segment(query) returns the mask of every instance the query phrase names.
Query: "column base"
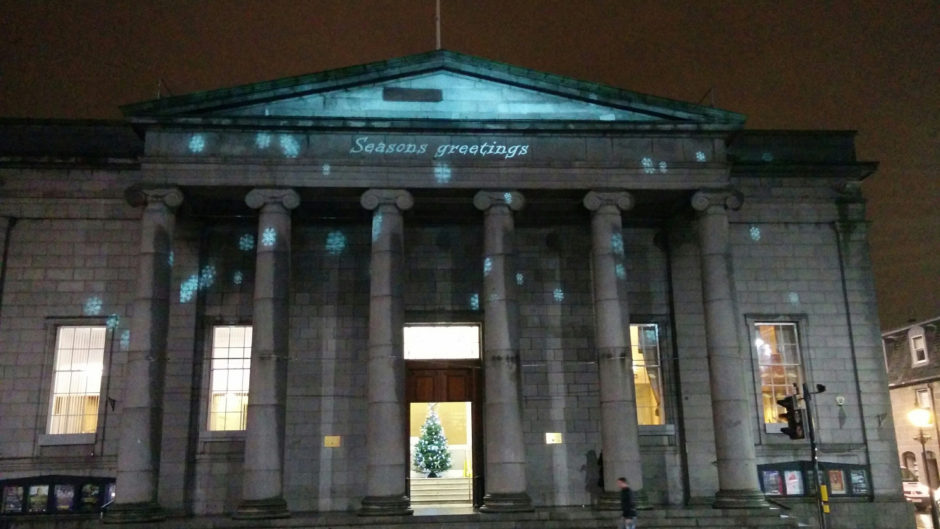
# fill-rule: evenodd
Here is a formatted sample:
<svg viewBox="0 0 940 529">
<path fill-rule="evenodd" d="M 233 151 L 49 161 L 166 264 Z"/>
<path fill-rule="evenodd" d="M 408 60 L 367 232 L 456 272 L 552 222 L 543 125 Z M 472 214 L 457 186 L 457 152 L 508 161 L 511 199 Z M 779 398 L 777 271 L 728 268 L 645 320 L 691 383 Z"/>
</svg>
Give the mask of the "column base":
<svg viewBox="0 0 940 529">
<path fill-rule="evenodd" d="M 485 513 L 527 512 L 534 511 L 531 499 L 526 492 L 520 493 L 500 493 L 486 494 L 483 500 L 483 504 L 478 511 Z"/>
<path fill-rule="evenodd" d="M 618 511 L 621 509 L 620 500 L 620 495 L 619 491 L 602 491 L 598 497 L 598 501 L 594 506 L 594 510 L 605 511 Z M 632 490 L 635 508 L 638 510 L 649 510 L 653 507 L 649 502 L 648 496 L 644 489 Z"/>
<path fill-rule="evenodd" d="M 403 495 L 393 495 L 391 496 L 370 496 L 363 498 L 359 512 L 359 516 L 379 516 L 402 515 L 409 515 L 413 514 L 413 510 L 410 506 L 410 497 Z"/>
<path fill-rule="evenodd" d="M 720 509 L 739 509 L 762 508 L 768 508 L 769 504 L 760 490 L 742 489 L 740 490 L 720 490 L 716 495 L 712 507 Z"/>
<path fill-rule="evenodd" d="M 288 510 L 286 502 L 282 497 L 274 497 L 260 500 L 243 500 L 232 515 L 232 519 L 263 519 L 286 518 L 292 516 Z"/>
<path fill-rule="evenodd" d="M 110 524 L 152 522 L 164 520 L 166 517 L 165 513 L 161 506 L 155 502 L 139 502 L 135 503 L 122 504 L 116 503 L 106 508 L 102 516 L 102 522 Z"/>
</svg>

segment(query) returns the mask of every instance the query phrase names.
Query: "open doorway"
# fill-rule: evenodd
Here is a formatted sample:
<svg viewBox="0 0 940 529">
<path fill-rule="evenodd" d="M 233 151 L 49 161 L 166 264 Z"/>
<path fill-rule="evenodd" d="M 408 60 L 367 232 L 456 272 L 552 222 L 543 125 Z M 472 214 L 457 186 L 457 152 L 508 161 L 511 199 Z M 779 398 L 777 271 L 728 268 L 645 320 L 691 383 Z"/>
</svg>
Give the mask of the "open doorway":
<svg viewBox="0 0 940 529">
<path fill-rule="evenodd" d="M 481 430 L 480 329 L 478 324 L 410 324 L 405 327 L 405 355 L 407 370 L 406 384 L 409 407 L 409 461 L 410 465 L 409 496 L 417 515 L 423 511 L 456 508 L 470 509 L 482 499 L 482 446 Z"/>
</svg>

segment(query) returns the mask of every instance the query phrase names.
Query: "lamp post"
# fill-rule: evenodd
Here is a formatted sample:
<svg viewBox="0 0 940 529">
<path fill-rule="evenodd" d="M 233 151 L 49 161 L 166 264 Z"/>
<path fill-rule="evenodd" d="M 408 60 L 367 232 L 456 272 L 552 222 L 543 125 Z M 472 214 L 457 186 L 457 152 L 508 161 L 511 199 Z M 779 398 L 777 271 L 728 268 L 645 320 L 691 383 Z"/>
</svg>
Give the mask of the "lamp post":
<svg viewBox="0 0 940 529">
<path fill-rule="evenodd" d="M 908 419 L 913 425 L 919 429 L 919 435 L 913 438 L 920 443 L 922 448 L 923 471 L 926 478 L 930 496 L 929 501 L 929 510 L 933 529 L 940 529 L 934 495 L 934 490 L 930 483 L 928 468 L 928 462 L 926 454 L 926 442 L 931 439 L 930 435 L 926 433 L 925 428 L 930 427 L 933 423 L 933 415 L 930 410 L 923 408 L 915 408 L 908 413 Z"/>
</svg>

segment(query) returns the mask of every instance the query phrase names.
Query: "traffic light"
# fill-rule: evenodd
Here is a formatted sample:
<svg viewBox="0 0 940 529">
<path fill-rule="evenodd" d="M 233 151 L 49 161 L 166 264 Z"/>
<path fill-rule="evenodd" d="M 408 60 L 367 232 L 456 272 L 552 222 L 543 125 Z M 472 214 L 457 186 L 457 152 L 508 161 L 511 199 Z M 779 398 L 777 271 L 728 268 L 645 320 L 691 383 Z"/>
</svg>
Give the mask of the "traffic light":
<svg viewBox="0 0 940 529">
<path fill-rule="evenodd" d="M 803 410 L 797 408 L 798 402 L 798 395 L 792 395 L 783 399 L 777 400 L 777 404 L 785 409 L 785 413 L 780 414 L 779 417 L 787 422 L 787 426 L 781 429 L 781 432 L 786 435 L 791 439 L 801 439 L 805 438 L 803 423 Z"/>
</svg>

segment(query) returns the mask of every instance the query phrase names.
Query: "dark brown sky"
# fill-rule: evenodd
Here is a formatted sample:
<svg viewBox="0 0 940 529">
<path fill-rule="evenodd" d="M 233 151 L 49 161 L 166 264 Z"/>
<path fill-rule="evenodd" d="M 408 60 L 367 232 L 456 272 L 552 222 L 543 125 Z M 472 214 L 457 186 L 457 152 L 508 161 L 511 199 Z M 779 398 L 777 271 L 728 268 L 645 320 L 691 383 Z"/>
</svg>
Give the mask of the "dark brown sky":
<svg viewBox="0 0 940 529">
<path fill-rule="evenodd" d="M 940 316 L 940 3 L 936 1 L 791 1 L 727 0 L 719 2 L 681 1 L 443 0 L 443 47 L 525 67 L 696 103 L 711 89 L 716 106 L 748 115 L 749 128 L 855 129 L 859 159 L 880 161 L 880 170 L 864 184 L 872 222 L 871 241 L 883 329 L 901 326 L 909 319 Z M 175 95 L 307 73 L 427 51 L 435 47 L 434 0 L 369 1 L 361 0 L 200 0 L 184 1 L 0 0 L 0 117 L 119 118 L 118 105 L 155 98 L 159 79 Z"/>
</svg>

